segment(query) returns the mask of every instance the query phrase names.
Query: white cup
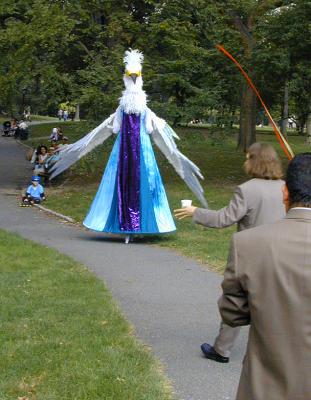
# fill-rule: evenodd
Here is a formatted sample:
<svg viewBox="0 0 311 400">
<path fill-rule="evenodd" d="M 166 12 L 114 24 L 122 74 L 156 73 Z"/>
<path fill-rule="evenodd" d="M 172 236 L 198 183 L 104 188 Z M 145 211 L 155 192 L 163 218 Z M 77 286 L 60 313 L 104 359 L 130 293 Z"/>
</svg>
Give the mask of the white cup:
<svg viewBox="0 0 311 400">
<path fill-rule="evenodd" d="M 183 208 L 188 207 L 192 205 L 192 200 L 184 199 L 185 200 L 181 200 L 181 207 Z"/>
</svg>

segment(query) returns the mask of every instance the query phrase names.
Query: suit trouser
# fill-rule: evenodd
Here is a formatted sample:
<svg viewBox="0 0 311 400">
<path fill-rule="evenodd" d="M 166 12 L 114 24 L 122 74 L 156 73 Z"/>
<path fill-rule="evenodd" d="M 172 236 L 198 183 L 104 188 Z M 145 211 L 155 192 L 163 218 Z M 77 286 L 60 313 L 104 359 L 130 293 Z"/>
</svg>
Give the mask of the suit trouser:
<svg viewBox="0 0 311 400">
<path fill-rule="evenodd" d="M 218 336 L 216 338 L 213 346 L 216 351 L 217 352 L 221 355 L 225 357 L 230 357 L 231 351 L 234 344 L 238 336 L 240 331 L 240 327 L 231 327 L 222 322 L 221 322 Z"/>
</svg>

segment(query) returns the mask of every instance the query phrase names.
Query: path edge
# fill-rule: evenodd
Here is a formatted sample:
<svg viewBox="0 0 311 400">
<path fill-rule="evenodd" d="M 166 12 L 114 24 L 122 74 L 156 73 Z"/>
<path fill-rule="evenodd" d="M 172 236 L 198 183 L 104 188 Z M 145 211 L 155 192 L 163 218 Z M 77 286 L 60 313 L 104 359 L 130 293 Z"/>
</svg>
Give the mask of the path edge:
<svg viewBox="0 0 311 400">
<path fill-rule="evenodd" d="M 57 212 L 50 209 L 42 206 L 43 205 L 38 204 L 34 204 L 34 206 L 43 211 L 51 214 L 58 217 L 59 218 L 67 221 L 71 223 L 76 224 L 76 221 L 72 218 L 70 217 Z"/>
</svg>

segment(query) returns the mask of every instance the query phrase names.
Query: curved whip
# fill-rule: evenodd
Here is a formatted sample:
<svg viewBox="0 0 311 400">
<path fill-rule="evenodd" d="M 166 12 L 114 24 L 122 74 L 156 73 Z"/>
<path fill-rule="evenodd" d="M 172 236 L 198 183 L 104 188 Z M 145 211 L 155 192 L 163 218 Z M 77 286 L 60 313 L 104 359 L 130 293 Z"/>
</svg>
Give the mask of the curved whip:
<svg viewBox="0 0 311 400">
<path fill-rule="evenodd" d="M 295 156 L 289 144 L 285 138 L 279 130 L 271 115 L 262 98 L 258 90 L 251 79 L 239 63 L 225 48 L 220 45 L 216 45 L 216 48 L 227 56 L 230 60 L 234 62 L 241 72 L 253 90 L 260 101 L 272 125 L 274 131 L 280 144 L 289 160 L 290 160 Z"/>
</svg>

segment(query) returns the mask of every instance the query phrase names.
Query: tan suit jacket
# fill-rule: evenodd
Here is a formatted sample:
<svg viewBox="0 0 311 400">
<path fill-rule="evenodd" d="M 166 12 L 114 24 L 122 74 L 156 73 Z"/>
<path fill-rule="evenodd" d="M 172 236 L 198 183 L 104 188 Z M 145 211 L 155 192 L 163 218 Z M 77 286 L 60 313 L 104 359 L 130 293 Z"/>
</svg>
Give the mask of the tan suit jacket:
<svg viewBox="0 0 311 400">
<path fill-rule="evenodd" d="M 311 359 L 311 209 L 294 208 L 289 211 L 285 219 L 277 222 L 234 234 L 232 239 L 229 257 L 223 283 L 223 295 L 219 301 L 219 309 L 225 323 L 232 326 L 250 325 L 249 338 L 236 400 L 311 400 L 311 381 L 310 377 Z"/>
<path fill-rule="evenodd" d="M 279 220 L 285 216 L 285 208 L 283 204 L 282 193 L 283 180 L 269 180 L 254 178 L 238 186 L 235 190 L 234 195 L 228 206 L 217 211 L 201 208 L 197 208 L 194 214 L 193 220 L 194 222 L 208 227 L 221 228 L 229 226 L 237 222 L 239 231 Z"/>
</svg>

